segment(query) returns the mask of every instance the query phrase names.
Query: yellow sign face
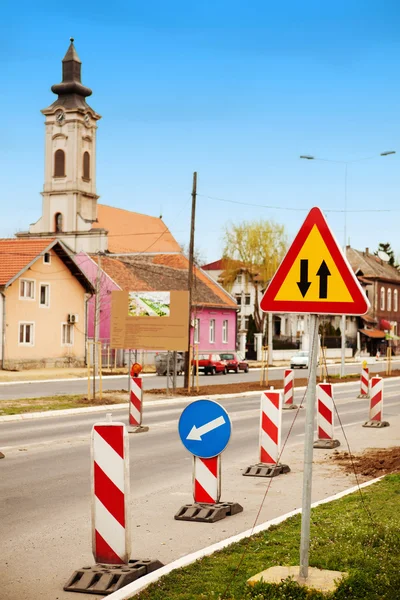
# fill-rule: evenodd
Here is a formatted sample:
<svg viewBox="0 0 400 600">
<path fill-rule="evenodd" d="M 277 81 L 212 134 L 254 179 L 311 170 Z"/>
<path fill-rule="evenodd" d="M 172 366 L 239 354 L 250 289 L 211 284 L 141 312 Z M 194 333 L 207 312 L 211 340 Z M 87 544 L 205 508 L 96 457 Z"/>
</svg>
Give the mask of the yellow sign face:
<svg viewBox="0 0 400 600">
<path fill-rule="evenodd" d="M 369 302 L 350 266 L 333 236 L 319 207 L 314 207 L 309 213 L 277 271 L 268 286 L 260 303 L 260 307 L 264 312 L 342 315 L 361 315 L 366 313 L 369 307 Z"/>
<path fill-rule="evenodd" d="M 333 302 L 350 302 L 352 298 L 342 277 L 317 227 L 314 225 L 310 233 L 292 266 L 275 298 L 277 300 Z M 301 284 L 302 278 L 304 282 L 303 288 Z M 304 297 L 301 290 L 305 291 Z M 326 294 L 323 292 L 326 287 Z M 306 291 L 307 283 L 309 284 Z"/>
</svg>

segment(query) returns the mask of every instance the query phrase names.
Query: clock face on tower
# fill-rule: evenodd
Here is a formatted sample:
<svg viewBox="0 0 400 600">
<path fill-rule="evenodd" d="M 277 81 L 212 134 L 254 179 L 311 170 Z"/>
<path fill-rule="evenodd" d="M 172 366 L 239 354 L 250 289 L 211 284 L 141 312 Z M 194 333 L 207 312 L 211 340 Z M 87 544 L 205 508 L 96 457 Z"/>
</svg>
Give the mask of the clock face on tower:
<svg viewBox="0 0 400 600">
<path fill-rule="evenodd" d="M 64 121 L 65 117 L 65 113 L 61 110 L 59 110 L 58 112 L 57 110 L 55 117 L 56 117 L 56 121 L 60 124 Z"/>
</svg>

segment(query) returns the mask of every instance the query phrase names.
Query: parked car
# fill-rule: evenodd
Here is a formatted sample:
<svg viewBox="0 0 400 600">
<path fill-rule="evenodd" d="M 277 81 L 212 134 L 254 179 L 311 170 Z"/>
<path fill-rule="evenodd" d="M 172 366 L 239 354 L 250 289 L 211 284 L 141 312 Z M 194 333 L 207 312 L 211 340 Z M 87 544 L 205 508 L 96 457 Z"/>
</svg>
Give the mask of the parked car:
<svg viewBox="0 0 400 600">
<path fill-rule="evenodd" d="M 219 354 L 200 354 L 198 364 L 199 372 L 202 371 L 205 375 L 209 374 L 213 375 L 219 373 L 227 374 L 228 370 L 227 369 L 226 361 L 222 360 Z M 196 366 L 197 362 L 194 358 L 192 362 L 194 372 L 196 372 Z"/>
<path fill-rule="evenodd" d="M 309 366 L 309 362 L 310 358 L 309 351 L 299 351 L 299 352 L 292 356 L 290 362 L 290 366 L 292 369 L 297 368 L 308 368 Z"/>
<path fill-rule="evenodd" d="M 161 375 L 165 376 L 167 373 L 167 353 L 160 353 L 155 356 L 155 361 L 156 371 L 157 375 Z M 182 374 L 184 370 L 184 358 L 181 353 L 177 353 L 177 365 L 176 367 L 178 375 Z M 170 374 L 173 374 L 173 352 L 170 352 L 169 368 Z"/>
<path fill-rule="evenodd" d="M 220 358 L 226 362 L 226 366 L 228 371 L 233 371 L 237 374 L 239 371 L 243 371 L 248 374 L 249 369 L 249 365 L 247 361 L 239 354 L 233 353 L 221 353 Z"/>
</svg>

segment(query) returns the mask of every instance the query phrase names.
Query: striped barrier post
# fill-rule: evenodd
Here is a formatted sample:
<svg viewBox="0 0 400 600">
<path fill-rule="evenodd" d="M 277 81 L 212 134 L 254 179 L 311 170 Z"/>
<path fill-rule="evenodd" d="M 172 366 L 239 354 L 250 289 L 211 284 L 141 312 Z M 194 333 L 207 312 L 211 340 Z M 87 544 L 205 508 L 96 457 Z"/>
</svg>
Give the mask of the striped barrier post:
<svg viewBox="0 0 400 600">
<path fill-rule="evenodd" d="M 130 555 L 130 535 L 129 526 L 130 520 L 128 512 L 129 500 L 129 457 L 127 436 L 124 424 L 116 421 L 94 424 L 92 431 L 92 483 L 93 487 L 92 500 L 92 549 L 96 563 L 117 564 L 128 564 Z"/>
<path fill-rule="evenodd" d="M 92 550 L 96 564 L 90 567 L 86 566 L 75 571 L 62 588 L 67 591 L 95 594 L 103 596 L 118 590 L 133 581 L 163 566 L 159 560 L 130 560 L 129 470 L 129 452 L 128 437 L 124 423 L 112 422 L 111 413 L 107 413 L 107 422 L 93 424 L 91 438 L 92 522 Z"/>
<path fill-rule="evenodd" d="M 294 371 L 291 369 L 286 369 L 284 372 L 284 394 L 283 409 L 293 409 L 298 407 L 294 403 Z"/>
<path fill-rule="evenodd" d="M 205 503 L 214 504 L 219 502 L 221 493 L 221 455 L 211 458 L 200 458 L 194 455 L 193 476 L 193 492 L 194 502 L 199 503 Z"/>
<path fill-rule="evenodd" d="M 334 412 L 333 385 L 325 382 L 317 385 L 317 422 L 318 438 L 314 443 L 314 448 L 332 449 L 338 447 L 341 443 L 336 439 L 334 439 Z"/>
<path fill-rule="evenodd" d="M 272 385 L 270 390 L 266 391 L 261 394 L 260 426 L 259 443 L 259 454 L 260 462 L 247 468 L 243 475 L 265 477 L 270 477 L 289 472 L 290 468 L 286 465 L 280 464 L 279 460 L 281 449 L 282 409 L 282 393 L 279 391 L 274 391 Z"/>
<path fill-rule="evenodd" d="M 128 433 L 137 433 L 149 431 L 149 427 L 142 426 L 143 402 L 143 379 L 139 376 L 142 369 L 140 363 L 134 363 L 130 369 L 129 412 L 129 426 Z"/>
<path fill-rule="evenodd" d="M 368 398 L 370 397 L 369 390 L 369 370 L 366 366 L 362 366 L 360 382 L 360 393 L 358 397 L 359 398 Z"/>
<path fill-rule="evenodd" d="M 383 421 L 383 380 L 381 377 L 377 376 L 371 378 L 370 396 L 369 419 L 366 423 L 363 424 L 363 427 L 375 427 L 379 428 L 389 426 L 389 424 L 387 421 Z"/>
</svg>

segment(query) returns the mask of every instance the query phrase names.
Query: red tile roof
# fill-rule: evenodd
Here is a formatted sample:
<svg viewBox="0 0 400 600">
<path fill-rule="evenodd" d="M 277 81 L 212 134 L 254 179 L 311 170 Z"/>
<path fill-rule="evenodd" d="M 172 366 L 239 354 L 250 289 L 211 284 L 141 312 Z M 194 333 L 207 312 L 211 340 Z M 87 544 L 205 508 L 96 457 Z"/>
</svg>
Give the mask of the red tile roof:
<svg viewBox="0 0 400 600">
<path fill-rule="evenodd" d="M 361 329 L 358 331 L 368 337 L 377 339 L 381 339 L 385 338 L 386 335 L 384 331 L 379 330 L 375 329 Z"/>
<path fill-rule="evenodd" d="M 136 256 L 116 257 L 109 256 L 102 258 L 102 268 L 123 290 L 139 291 L 156 290 L 160 291 L 179 290 L 187 290 L 188 280 L 188 260 L 183 254 L 165 254 L 149 255 L 144 254 Z M 235 300 L 200 269 L 195 268 L 195 274 L 193 298 L 194 306 L 210 306 L 236 310 L 237 305 Z"/>
<path fill-rule="evenodd" d="M 97 222 L 94 224 L 92 229 L 97 229 L 102 228 L 108 230 L 108 252 L 115 253 L 158 252 L 180 252 L 180 247 L 163 221 L 159 218 L 105 205 L 98 204 Z"/>
<path fill-rule="evenodd" d="M 52 244 L 56 240 L 49 238 L 45 239 L 41 238 L 31 238 L 27 239 L 0 239 L 0 285 L 5 285 L 23 270 Z"/>
</svg>

